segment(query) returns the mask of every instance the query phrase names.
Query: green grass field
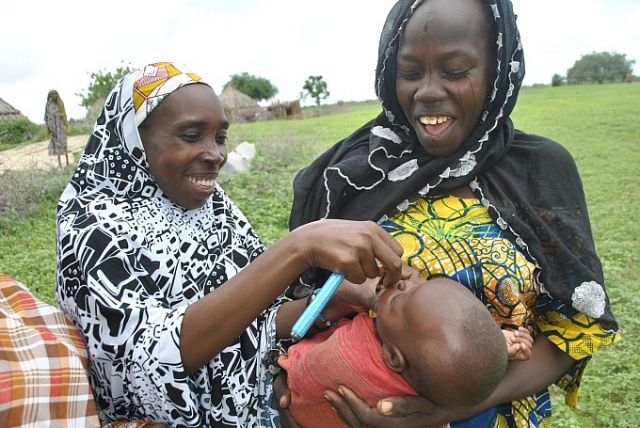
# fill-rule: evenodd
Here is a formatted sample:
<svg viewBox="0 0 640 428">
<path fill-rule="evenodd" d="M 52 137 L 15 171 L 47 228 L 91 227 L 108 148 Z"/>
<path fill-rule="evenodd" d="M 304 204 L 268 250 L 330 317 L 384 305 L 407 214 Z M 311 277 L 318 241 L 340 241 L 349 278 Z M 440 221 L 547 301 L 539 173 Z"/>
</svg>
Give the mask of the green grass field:
<svg viewBox="0 0 640 428">
<path fill-rule="evenodd" d="M 640 252 L 637 248 L 640 237 L 640 197 L 638 173 L 640 158 L 640 84 L 523 88 L 512 117 L 517 128 L 551 138 L 566 146 L 575 158 L 584 182 L 597 249 L 602 261 L 614 312 L 623 330 L 623 341 L 594 355 L 583 379 L 578 406 L 573 412 L 565 406 L 558 391 L 554 390 L 555 426 L 564 428 L 603 427 L 640 427 L 640 340 L 638 336 L 640 332 Z M 230 131 L 230 149 L 244 140 L 256 144 L 257 154 L 250 173 L 230 177 L 222 175 L 220 181 L 228 193 L 244 211 L 268 246 L 287 232 L 287 221 L 292 197 L 291 181 L 296 172 L 322 151 L 351 132 L 378 113 L 379 107 L 374 103 L 346 103 L 335 113 L 314 118 L 233 125 Z M 7 173 L 0 178 L 0 232 L 4 238 L 0 251 L 0 271 L 26 283 L 38 296 L 51 303 L 55 303 L 55 202 L 72 171 L 64 171 L 44 176 L 34 173 Z"/>
</svg>

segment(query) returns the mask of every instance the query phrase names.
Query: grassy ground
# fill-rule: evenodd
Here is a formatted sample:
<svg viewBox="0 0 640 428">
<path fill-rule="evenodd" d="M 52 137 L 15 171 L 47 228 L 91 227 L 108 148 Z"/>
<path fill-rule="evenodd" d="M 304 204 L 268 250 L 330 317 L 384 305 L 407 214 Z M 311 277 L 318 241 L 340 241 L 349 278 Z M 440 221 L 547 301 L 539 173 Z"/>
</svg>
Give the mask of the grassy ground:
<svg viewBox="0 0 640 428">
<path fill-rule="evenodd" d="M 638 175 L 640 132 L 640 83 L 548 88 L 524 88 L 512 117 L 517 128 L 552 138 L 566 146 L 575 157 L 583 179 L 597 248 L 602 260 L 614 312 L 623 330 L 623 341 L 595 355 L 583 379 L 578 407 L 573 411 L 564 406 L 559 392 L 554 390 L 555 426 L 564 428 L 603 427 L 640 427 L 640 357 L 637 351 L 640 347 L 640 321 L 637 316 L 640 300 L 640 253 L 636 250 L 640 236 Z M 286 233 L 291 197 L 291 181 L 296 172 L 326 148 L 364 123 L 379 111 L 378 105 L 369 103 L 348 104 L 338 113 L 301 120 L 279 121 L 233 125 L 230 132 L 230 148 L 245 140 L 256 144 L 257 154 L 251 173 L 220 178 L 226 190 L 241 208 L 268 245 Z M 0 232 L 4 237 L 0 252 L 0 270 L 25 283 L 44 300 L 54 303 L 55 235 L 55 201 L 71 171 L 64 171 L 43 177 L 33 172 L 0 176 Z M 17 186 L 22 190 L 5 198 L 6 190 Z"/>
</svg>

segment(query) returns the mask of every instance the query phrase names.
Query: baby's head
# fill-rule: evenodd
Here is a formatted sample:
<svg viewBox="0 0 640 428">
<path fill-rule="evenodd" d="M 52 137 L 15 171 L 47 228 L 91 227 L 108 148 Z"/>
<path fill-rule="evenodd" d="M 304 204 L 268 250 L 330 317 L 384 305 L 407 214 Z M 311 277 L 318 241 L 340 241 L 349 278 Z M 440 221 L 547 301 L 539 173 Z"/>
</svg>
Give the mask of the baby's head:
<svg viewBox="0 0 640 428">
<path fill-rule="evenodd" d="M 388 367 L 400 374 L 419 394 L 442 407 L 454 410 L 472 406 L 486 399 L 496 387 L 505 373 L 507 362 L 507 350 L 504 336 L 484 304 L 460 283 L 448 279 L 441 278 L 419 282 L 404 280 L 392 287 L 388 287 L 381 292 L 376 306 L 378 335 L 383 344 L 383 358 Z"/>
</svg>

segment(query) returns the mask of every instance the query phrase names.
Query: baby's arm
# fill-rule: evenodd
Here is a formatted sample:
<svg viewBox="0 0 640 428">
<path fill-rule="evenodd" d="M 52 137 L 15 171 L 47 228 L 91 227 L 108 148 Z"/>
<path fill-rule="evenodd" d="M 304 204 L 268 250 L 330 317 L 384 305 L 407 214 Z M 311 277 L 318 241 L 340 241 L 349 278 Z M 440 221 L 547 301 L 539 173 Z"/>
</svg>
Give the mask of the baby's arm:
<svg viewBox="0 0 640 428">
<path fill-rule="evenodd" d="M 519 327 L 518 331 L 502 330 L 506 340 L 509 360 L 514 360 L 527 361 L 531 356 L 531 351 L 533 344 L 533 339 L 529 331 L 524 327 Z"/>
</svg>

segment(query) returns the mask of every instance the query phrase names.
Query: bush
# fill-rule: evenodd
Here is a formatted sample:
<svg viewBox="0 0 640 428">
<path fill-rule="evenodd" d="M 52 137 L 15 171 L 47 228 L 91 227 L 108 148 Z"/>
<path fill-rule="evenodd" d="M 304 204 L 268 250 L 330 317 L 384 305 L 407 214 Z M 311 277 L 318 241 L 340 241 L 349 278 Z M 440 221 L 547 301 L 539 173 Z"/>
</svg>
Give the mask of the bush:
<svg viewBox="0 0 640 428">
<path fill-rule="evenodd" d="M 566 80 L 564 76 L 558 74 L 554 74 L 552 78 L 552 87 L 555 87 L 564 85 Z"/>
<path fill-rule="evenodd" d="M 97 102 L 95 101 L 106 99 L 111 91 L 120 79 L 132 71 L 128 64 L 123 66 L 119 67 L 113 72 L 104 69 L 90 74 L 91 81 L 87 89 L 86 89 L 81 93 L 76 93 L 75 95 L 81 98 L 81 106 L 89 108 Z"/>
<path fill-rule="evenodd" d="M 0 144 L 17 145 L 30 140 L 41 132 L 44 126 L 33 123 L 27 117 L 12 121 L 0 121 Z"/>
</svg>

